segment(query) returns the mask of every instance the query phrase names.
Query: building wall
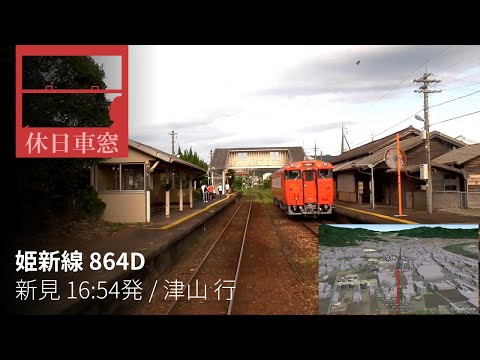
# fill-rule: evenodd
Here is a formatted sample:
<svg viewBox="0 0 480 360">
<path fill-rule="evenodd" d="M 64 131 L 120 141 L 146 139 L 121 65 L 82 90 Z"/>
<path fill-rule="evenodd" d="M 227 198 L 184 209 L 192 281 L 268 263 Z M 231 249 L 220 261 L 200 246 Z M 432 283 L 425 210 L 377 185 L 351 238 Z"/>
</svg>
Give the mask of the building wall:
<svg viewBox="0 0 480 360">
<path fill-rule="evenodd" d="M 406 152 L 407 158 L 407 165 L 415 165 L 422 164 L 426 163 L 426 152 L 424 144 L 421 144 L 412 149 L 411 149 Z M 430 140 L 430 155 L 431 159 L 435 159 L 435 158 L 448 152 L 454 149 L 454 146 L 443 141 L 437 138 L 435 138 Z"/>
<path fill-rule="evenodd" d="M 470 175 L 468 179 L 468 191 L 480 191 L 480 156 L 471 160 L 465 164 L 465 169 L 469 174 Z"/>
<path fill-rule="evenodd" d="M 480 192 L 469 192 L 467 196 L 468 196 L 468 207 L 471 208 L 480 209 Z"/>
<path fill-rule="evenodd" d="M 461 197 L 463 196 L 461 192 L 455 191 L 447 191 L 435 192 L 434 190 L 433 195 L 433 206 L 434 210 L 439 209 L 461 209 L 462 201 Z"/>
<path fill-rule="evenodd" d="M 146 222 L 146 191 L 140 191 L 130 192 L 128 191 L 124 191 L 120 192 L 110 192 L 99 193 L 99 198 L 107 204 L 103 217 L 104 221 L 119 222 L 125 222 L 129 223 L 138 222 Z"/>
<path fill-rule="evenodd" d="M 267 150 L 269 151 L 262 151 L 230 152 L 228 156 L 227 168 L 239 167 L 243 168 L 256 167 L 281 167 L 290 162 L 287 150 L 273 151 Z M 247 154 L 244 158 L 242 154 Z M 270 154 L 272 153 L 278 153 L 278 157 L 277 154 Z"/>
<path fill-rule="evenodd" d="M 460 180 L 461 176 L 458 174 L 444 171 L 436 169 L 432 169 L 432 187 L 433 191 L 460 191 Z M 450 188 L 447 186 L 453 186 L 456 188 Z M 445 178 L 446 175 L 450 177 L 448 178 Z M 452 177 L 456 178 L 449 178 Z"/>
<path fill-rule="evenodd" d="M 336 190 L 337 196 L 339 201 L 353 202 L 357 202 L 356 188 L 355 183 L 355 177 L 353 173 L 341 173 L 336 176 Z"/>
</svg>

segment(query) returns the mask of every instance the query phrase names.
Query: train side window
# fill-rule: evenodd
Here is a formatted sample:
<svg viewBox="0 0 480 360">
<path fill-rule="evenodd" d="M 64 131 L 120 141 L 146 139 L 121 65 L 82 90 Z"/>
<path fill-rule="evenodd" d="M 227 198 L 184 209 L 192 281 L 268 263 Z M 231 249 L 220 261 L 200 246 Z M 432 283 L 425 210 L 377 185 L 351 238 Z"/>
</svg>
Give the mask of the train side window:
<svg viewBox="0 0 480 360">
<path fill-rule="evenodd" d="M 306 170 L 305 173 L 305 181 L 314 181 L 314 171 L 312 170 Z"/>
<path fill-rule="evenodd" d="M 331 178 L 333 177 L 333 173 L 331 169 L 330 170 L 326 169 L 322 169 L 318 170 L 318 177 L 321 178 L 325 179 L 326 178 Z"/>
<path fill-rule="evenodd" d="M 289 171 L 285 171 L 285 180 L 296 180 L 300 178 L 300 171 L 298 170 L 291 170 Z"/>
</svg>

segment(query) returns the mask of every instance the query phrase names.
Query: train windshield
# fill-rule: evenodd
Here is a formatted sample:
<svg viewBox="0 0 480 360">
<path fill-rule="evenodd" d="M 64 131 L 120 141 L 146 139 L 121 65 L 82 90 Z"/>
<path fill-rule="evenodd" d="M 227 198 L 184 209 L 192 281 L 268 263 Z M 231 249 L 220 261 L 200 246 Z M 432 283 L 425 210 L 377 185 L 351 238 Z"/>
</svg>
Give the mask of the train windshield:
<svg viewBox="0 0 480 360">
<path fill-rule="evenodd" d="M 318 170 L 318 176 L 319 180 L 321 177 L 322 179 L 331 178 L 333 177 L 333 173 L 331 169 L 320 169 L 322 170 Z"/>
<path fill-rule="evenodd" d="M 314 170 L 305 170 L 305 181 L 314 181 Z"/>
<path fill-rule="evenodd" d="M 288 170 L 290 171 L 285 171 L 285 179 L 288 180 L 298 180 L 300 177 L 300 171 L 298 170 Z"/>
</svg>

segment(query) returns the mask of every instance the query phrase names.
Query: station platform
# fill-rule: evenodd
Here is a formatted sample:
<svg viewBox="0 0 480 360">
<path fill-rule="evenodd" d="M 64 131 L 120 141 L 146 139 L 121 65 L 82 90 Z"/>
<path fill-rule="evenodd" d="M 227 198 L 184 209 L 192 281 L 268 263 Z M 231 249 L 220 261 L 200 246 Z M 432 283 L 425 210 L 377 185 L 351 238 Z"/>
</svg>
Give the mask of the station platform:
<svg viewBox="0 0 480 360">
<path fill-rule="evenodd" d="M 141 294 L 148 301 L 153 285 L 152 279 L 168 269 L 186 249 L 187 245 L 182 241 L 189 235 L 215 215 L 237 199 L 237 193 L 227 195 L 219 196 L 207 203 L 200 201 L 194 202 L 194 208 L 185 207 L 182 213 L 175 208 L 171 209 L 171 217 L 159 216 L 156 222 L 141 224 L 131 224 L 115 236 L 87 244 L 77 243 L 65 247 L 67 251 L 77 250 L 83 254 L 83 270 L 78 272 L 61 272 L 46 274 L 58 280 L 58 294 L 61 300 L 55 301 L 44 300 L 20 307 L 16 311 L 23 314 L 95 314 L 118 313 L 118 308 L 129 308 L 121 298 L 115 301 L 109 298 L 102 300 L 98 300 L 98 282 L 107 282 L 103 285 L 109 290 L 117 281 L 120 291 L 124 279 L 140 279 L 142 290 Z M 142 269 L 135 272 L 117 266 L 112 270 L 108 271 L 103 269 L 96 271 L 90 270 L 90 256 L 91 252 L 98 252 L 103 255 L 108 252 L 114 253 L 113 259 L 117 259 L 121 253 L 139 252 L 145 257 L 145 264 Z M 78 296 L 79 286 L 82 282 L 88 282 L 89 297 L 82 299 Z M 72 281 L 77 292 L 77 299 L 68 299 L 71 292 L 70 282 Z M 36 277 L 38 283 L 41 274 L 37 272 Z"/>
<path fill-rule="evenodd" d="M 449 211 L 445 210 L 439 211 L 429 214 L 425 211 L 414 211 L 407 209 L 403 209 L 402 214 L 406 216 L 394 216 L 398 214 L 398 206 L 381 205 L 377 205 L 372 210 L 370 204 L 360 205 L 348 202 L 336 201 L 334 204 L 334 213 L 340 216 L 343 216 L 364 223 L 393 224 L 391 223 L 408 224 L 454 224 L 459 223 L 478 224 L 480 221 L 480 212 L 476 211 Z"/>
</svg>

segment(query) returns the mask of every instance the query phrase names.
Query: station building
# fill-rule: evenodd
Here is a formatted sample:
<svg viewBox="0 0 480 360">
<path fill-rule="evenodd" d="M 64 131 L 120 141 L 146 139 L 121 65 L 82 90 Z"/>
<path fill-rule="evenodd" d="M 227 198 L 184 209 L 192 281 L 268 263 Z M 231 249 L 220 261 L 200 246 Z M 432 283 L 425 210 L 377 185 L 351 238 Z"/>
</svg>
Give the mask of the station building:
<svg viewBox="0 0 480 360">
<path fill-rule="evenodd" d="M 193 195 L 194 179 L 205 176 L 206 170 L 165 152 L 147 145 L 129 139 L 128 157 L 106 159 L 91 169 L 91 184 L 98 193 L 100 198 L 107 205 L 102 218 L 107 221 L 131 223 L 143 223 L 150 222 L 152 212 L 159 209 L 164 210 L 165 217 L 169 217 L 172 204 L 178 205 L 180 212 L 187 206 L 193 208 L 194 200 Z"/>
<path fill-rule="evenodd" d="M 421 210 L 426 210 L 426 181 L 420 179 L 421 165 L 426 163 L 425 141 L 422 132 L 411 126 L 400 131 L 358 147 L 344 152 L 330 160 L 334 167 L 335 196 L 336 200 L 361 204 L 365 203 L 398 206 L 398 193 L 397 170 L 389 168 L 385 162 L 385 154 L 388 149 L 396 148 L 396 135 L 399 134 L 400 142 L 400 148 L 405 152 L 407 160 L 406 165 L 401 169 L 402 191 L 402 202 L 406 209 Z M 433 201 L 433 209 L 460 208 L 480 208 L 480 144 L 468 145 L 460 140 L 434 130 L 430 135 Z"/>
</svg>

